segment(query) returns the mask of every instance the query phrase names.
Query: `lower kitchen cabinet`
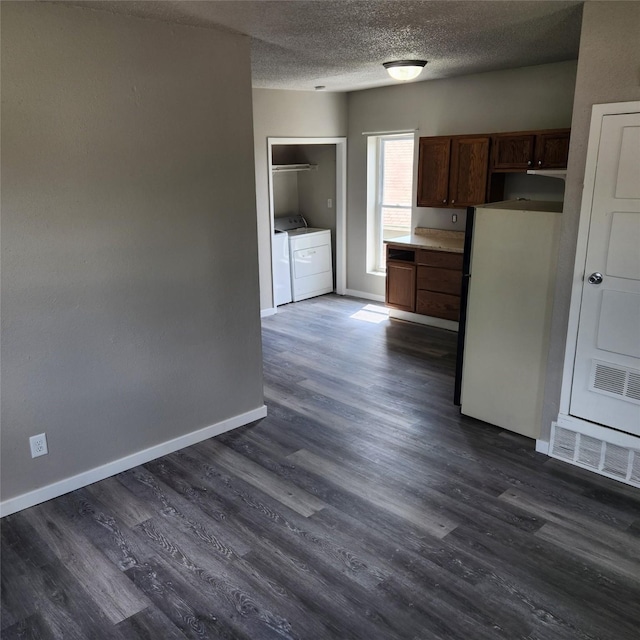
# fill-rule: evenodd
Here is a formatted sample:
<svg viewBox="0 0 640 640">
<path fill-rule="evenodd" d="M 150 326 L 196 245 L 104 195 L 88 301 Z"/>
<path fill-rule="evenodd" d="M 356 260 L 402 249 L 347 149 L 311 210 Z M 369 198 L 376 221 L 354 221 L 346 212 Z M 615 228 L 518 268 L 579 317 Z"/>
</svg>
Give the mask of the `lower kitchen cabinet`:
<svg viewBox="0 0 640 640">
<path fill-rule="evenodd" d="M 426 290 L 418 290 L 416 293 L 416 313 L 433 317 L 455 321 L 457 322 L 459 318 L 460 302 L 460 296 L 439 293 Z"/>
<path fill-rule="evenodd" d="M 416 313 L 454 321 L 459 320 L 461 281 L 462 283 L 462 255 L 460 254 L 438 251 L 418 250 L 417 258 Z"/>
<path fill-rule="evenodd" d="M 387 269 L 386 282 L 386 305 L 397 309 L 411 312 L 415 311 L 416 272 L 416 268 L 415 264 L 404 261 L 398 262 L 388 261 L 386 265 Z"/>
<path fill-rule="evenodd" d="M 410 250 L 389 244 L 387 250 L 386 305 L 393 308 L 438 318 L 457 321 L 459 317 L 462 274 L 462 255 L 458 253 L 420 249 Z M 390 258 L 390 256 L 403 258 L 400 260 Z"/>
</svg>

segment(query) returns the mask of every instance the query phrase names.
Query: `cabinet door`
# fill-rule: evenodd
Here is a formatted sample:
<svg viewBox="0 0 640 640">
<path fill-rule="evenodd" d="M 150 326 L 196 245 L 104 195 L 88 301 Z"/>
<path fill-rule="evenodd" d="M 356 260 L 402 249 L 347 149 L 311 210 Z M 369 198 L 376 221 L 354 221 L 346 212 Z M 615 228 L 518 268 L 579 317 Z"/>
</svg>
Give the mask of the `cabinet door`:
<svg viewBox="0 0 640 640">
<path fill-rule="evenodd" d="M 493 171 L 515 171 L 519 170 L 524 171 L 533 167 L 534 160 L 534 154 L 535 134 L 500 134 L 492 137 L 491 166 Z"/>
<path fill-rule="evenodd" d="M 415 309 L 415 291 L 416 268 L 414 264 L 409 264 L 401 262 L 387 262 L 386 287 L 386 305 L 401 310 L 413 312 Z"/>
<path fill-rule="evenodd" d="M 451 137 L 425 137 L 419 139 L 418 181 L 417 194 L 417 206 L 441 207 L 448 205 L 449 169 L 450 165 L 451 143 Z"/>
<path fill-rule="evenodd" d="M 486 203 L 487 180 L 489 161 L 489 136 L 484 136 L 457 137 L 452 139 L 451 166 L 449 188 L 450 206 L 463 207 Z"/>
<path fill-rule="evenodd" d="M 570 130 L 562 130 L 560 131 L 541 133 L 536 136 L 536 155 L 535 164 L 536 168 L 549 169 L 561 169 L 567 167 Z"/>
</svg>

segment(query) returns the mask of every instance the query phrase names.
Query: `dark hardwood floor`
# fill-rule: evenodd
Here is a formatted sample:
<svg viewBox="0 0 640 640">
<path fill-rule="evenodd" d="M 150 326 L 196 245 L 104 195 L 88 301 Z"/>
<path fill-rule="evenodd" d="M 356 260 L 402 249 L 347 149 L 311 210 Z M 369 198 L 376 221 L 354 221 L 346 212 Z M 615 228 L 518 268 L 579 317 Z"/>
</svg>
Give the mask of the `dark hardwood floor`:
<svg viewBox="0 0 640 640">
<path fill-rule="evenodd" d="M 2 520 L 2 638 L 127 639 L 380 639 L 637 640 L 640 636 L 640 491 L 536 454 L 530 440 L 465 417 L 452 405 L 455 338 L 450 332 L 385 319 L 379 306 L 348 298 L 326 296 L 287 306 L 263 321 L 267 418 Z"/>
</svg>

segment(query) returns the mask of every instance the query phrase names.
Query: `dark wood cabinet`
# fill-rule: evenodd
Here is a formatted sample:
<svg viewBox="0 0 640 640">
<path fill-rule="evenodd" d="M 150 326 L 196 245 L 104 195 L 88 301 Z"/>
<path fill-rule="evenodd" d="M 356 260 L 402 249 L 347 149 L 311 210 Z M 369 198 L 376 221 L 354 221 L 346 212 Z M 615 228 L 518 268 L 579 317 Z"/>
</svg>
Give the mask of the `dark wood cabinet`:
<svg viewBox="0 0 640 640">
<path fill-rule="evenodd" d="M 462 254 L 424 249 L 415 249 L 400 245 L 387 244 L 386 305 L 393 308 L 438 318 L 457 321 L 459 316 L 462 273 Z"/>
<path fill-rule="evenodd" d="M 417 173 L 417 207 L 461 208 L 501 200 L 504 194 L 505 174 L 523 172 L 532 169 L 563 169 L 567 167 L 570 129 L 545 130 L 474 135 L 423 137 L 419 138 L 419 155 Z"/>
<path fill-rule="evenodd" d="M 489 136 L 447 136 L 445 137 L 420 137 L 419 146 L 417 206 L 442 207 L 462 207 L 485 203 L 489 154 Z"/>
<path fill-rule="evenodd" d="M 486 202 L 486 190 L 488 170 L 489 150 L 489 137 L 485 136 L 477 137 L 457 137 L 452 139 L 452 147 L 449 184 L 449 191 L 450 205 L 456 207 L 465 207 L 480 204 Z"/>
<path fill-rule="evenodd" d="M 530 169 L 533 165 L 534 160 L 535 138 L 535 134 L 500 134 L 492 136 L 492 158 L 491 167 L 492 171 L 513 171 Z"/>
<path fill-rule="evenodd" d="M 566 130 L 552 131 L 539 133 L 536 137 L 535 168 L 548 169 L 562 169 L 567 167 L 569 147 L 570 130 Z"/>
<path fill-rule="evenodd" d="M 386 305 L 397 309 L 411 312 L 415 311 L 415 292 L 416 270 L 415 264 L 402 261 L 387 261 L 386 286 Z"/>
<path fill-rule="evenodd" d="M 457 322 L 459 318 L 460 304 L 460 296 L 456 296 L 429 291 L 419 290 L 416 295 L 416 313 L 437 318 L 445 319 Z"/>
<path fill-rule="evenodd" d="M 416 305 L 416 312 L 423 315 L 455 321 L 459 320 L 461 286 L 462 278 L 462 254 L 425 250 L 419 250 L 417 254 Z"/>
<path fill-rule="evenodd" d="M 532 169 L 557 169 L 566 168 L 568 156 L 570 129 L 508 133 L 492 134 L 491 172 L 522 172 Z"/>
<path fill-rule="evenodd" d="M 419 152 L 417 202 L 417 206 L 429 206 L 434 207 L 447 206 L 449 195 L 449 178 L 451 151 L 451 137 L 431 137 L 419 139 Z"/>
</svg>

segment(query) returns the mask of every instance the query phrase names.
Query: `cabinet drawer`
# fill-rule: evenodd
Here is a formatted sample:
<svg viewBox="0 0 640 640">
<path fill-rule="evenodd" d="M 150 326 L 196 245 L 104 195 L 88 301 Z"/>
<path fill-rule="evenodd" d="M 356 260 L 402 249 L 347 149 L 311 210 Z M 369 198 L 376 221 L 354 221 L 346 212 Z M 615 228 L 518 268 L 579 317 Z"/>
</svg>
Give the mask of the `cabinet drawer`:
<svg viewBox="0 0 640 640">
<path fill-rule="evenodd" d="M 458 321 L 459 317 L 460 301 L 459 296 L 442 293 L 436 293 L 431 291 L 417 290 L 416 312 L 420 314 L 454 321 Z"/>
<path fill-rule="evenodd" d="M 424 249 L 418 249 L 416 257 L 416 261 L 418 264 L 449 269 L 462 270 L 462 266 L 463 258 L 462 254 L 453 253 L 441 251 L 432 251 Z"/>
<path fill-rule="evenodd" d="M 433 267 L 419 266 L 417 270 L 417 289 L 446 293 L 459 296 L 461 289 L 462 272 L 459 270 L 445 269 Z"/>
</svg>

